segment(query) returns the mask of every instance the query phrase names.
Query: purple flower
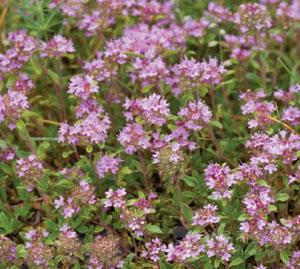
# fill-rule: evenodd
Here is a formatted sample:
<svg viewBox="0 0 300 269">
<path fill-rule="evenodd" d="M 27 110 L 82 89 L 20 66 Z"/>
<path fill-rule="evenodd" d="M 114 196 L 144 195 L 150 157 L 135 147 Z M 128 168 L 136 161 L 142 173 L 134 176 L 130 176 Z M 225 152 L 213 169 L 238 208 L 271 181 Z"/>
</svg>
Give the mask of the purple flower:
<svg viewBox="0 0 300 269">
<path fill-rule="evenodd" d="M 234 22 L 235 22 L 242 33 L 249 33 L 262 32 L 267 30 L 267 29 L 271 28 L 272 25 L 272 21 L 267 9 L 264 5 L 256 3 L 247 3 L 239 6 L 238 11 L 235 13 L 234 18 Z"/>
<path fill-rule="evenodd" d="M 105 155 L 97 162 L 97 166 L 96 168 L 99 178 L 103 178 L 109 173 L 114 174 L 114 175 L 118 172 L 120 164 L 123 161 L 118 157 L 114 157 L 106 155 Z"/>
<path fill-rule="evenodd" d="M 146 250 L 143 251 L 141 255 L 143 257 L 148 258 L 154 262 L 158 262 L 160 259 L 160 255 L 166 251 L 166 247 L 161 241 L 159 238 L 155 238 L 145 244 Z"/>
<path fill-rule="evenodd" d="M 128 121 L 133 121 L 134 117 L 138 117 L 142 116 L 148 123 L 160 126 L 164 125 L 166 123 L 166 119 L 170 113 L 169 105 L 165 99 L 161 96 L 157 94 L 153 94 L 141 99 L 131 100 L 127 99 L 124 104 L 125 109 L 129 112 L 125 112 L 125 116 Z"/>
<path fill-rule="evenodd" d="M 142 87 L 145 87 L 149 85 L 154 85 L 159 87 L 161 80 L 165 78 L 169 72 L 163 60 L 160 56 L 159 56 L 154 59 L 150 59 L 146 58 L 142 59 L 140 58 L 136 58 L 133 62 L 133 71 L 131 75 L 132 82 L 135 83 L 140 80 L 142 84 Z"/>
<path fill-rule="evenodd" d="M 17 246 L 12 240 L 7 237 L 3 235 L 0 235 L 0 250 L 1 262 L 5 265 L 12 265 L 16 263 L 17 255 Z"/>
<path fill-rule="evenodd" d="M 18 78 L 16 82 L 15 83 L 14 87 L 13 87 L 15 91 L 22 92 L 24 94 L 26 94 L 30 92 L 34 87 L 34 85 L 32 81 L 28 76 L 26 73 L 20 73 Z"/>
<path fill-rule="evenodd" d="M 15 124 L 18 119 L 21 118 L 22 112 L 29 107 L 28 100 L 24 93 L 16 91 L 9 89 L 6 94 L 5 93 L 2 97 L 0 94 L 0 122 L 5 121 L 5 123 L 7 123 L 9 129 L 15 129 L 16 125 Z"/>
<path fill-rule="evenodd" d="M 217 59 L 210 58 L 208 61 L 198 62 L 194 59 L 183 59 L 180 63 L 176 65 L 171 68 L 171 75 L 167 79 L 167 83 L 172 87 L 172 91 L 175 96 L 177 96 L 185 91 L 199 91 L 200 86 L 204 85 L 213 86 L 221 82 L 226 71 L 226 70 L 222 64 L 219 65 Z"/>
<path fill-rule="evenodd" d="M 27 157 L 17 160 L 17 168 L 16 166 L 18 176 L 22 179 L 26 186 L 28 191 L 32 191 L 36 183 L 36 180 L 41 179 L 43 175 L 43 168 L 44 170 L 42 163 L 38 161 L 35 155 L 31 155 Z"/>
<path fill-rule="evenodd" d="M 207 105 L 206 105 L 200 100 L 192 102 L 189 102 L 187 107 L 183 108 L 179 111 L 178 115 L 182 117 L 184 119 L 182 119 L 186 128 L 192 130 L 197 131 L 203 128 L 203 126 L 207 124 L 211 119 L 212 118 L 212 114 Z"/>
<path fill-rule="evenodd" d="M 134 123 L 130 123 L 125 126 L 121 131 L 118 137 L 118 140 L 122 145 L 125 149 L 125 150 L 128 154 L 132 154 L 137 151 L 139 150 L 143 150 L 149 148 L 150 146 L 149 138 L 146 133 L 142 126 L 139 124 Z"/>
<path fill-rule="evenodd" d="M 218 23 L 224 23 L 232 21 L 232 13 L 230 10 L 219 4 L 214 2 L 209 2 L 207 10 L 204 14 L 210 21 Z"/>
<path fill-rule="evenodd" d="M 282 115 L 282 120 L 285 121 L 294 126 L 296 126 L 300 124 L 300 109 L 296 108 L 298 107 L 292 107 L 292 106 L 283 110 Z"/>
<path fill-rule="evenodd" d="M 104 203 L 104 207 L 111 207 L 118 208 L 122 208 L 126 203 L 123 197 L 126 196 L 127 193 L 125 189 L 124 188 L 120 188 L 115 191 L 114 191 L 111 189 L 105 192 L 106 196 L 105 202 Z"/>
<path fill-rule="evenodd" d="M 224 261 L 228 262 L 230 259 L 232 255 L 231 253 L 233 252 L 234 248 L 232 243 L 230 243 L 228 239 L 227 239 L 222 235 L 218 235 L 213 238 L 208 240 L 206 244 L 207 244 L 207 252 L 206 252 L 208 257 L 218 257 L 223 261 Z"/>
<path fill-rule="evenodd" d="M 220 217 L 216 216 L 217 206 L 211 204 L 207 204 L 201 209 L 197 210 L 194 216 L 193 217 L 193 223 L 191 223 L 195 226 L 200 225 L 198 226 L 203 226 L 203 227 L 208 225 L 213 224 L 220 222 Z"/>
<path fill-rule="evenodd" d="M 55 35 L 54 37 L 47 42 L 42 44 L 41 49 L 41 54 L 40 52 L 41 57 L 61 57 L 63 54 L 75 52 L 75 50 L 72 41 L 67 39 L 60 35 Z"/>
<path fill-rule="evenodd" d="M 186 262 L 190 259 L 196 258 L 198 256 L 202 253 L 205 252 L 205 247 L 201 241 L 202 235 L 200 234 L 187 234 L 176 246 L 172 243 L 169 244 L 166 250 L 167 254 L 167 260 L 169 261 L 182 263 Z"/>
<path fill-rule="evenodd" d="M 205 180 L 206 184 L 209 188 L 213 190 L 212 194 L 215 199 L 230 198 L 231 196 L 231 192 L 230 187 L 235 183 L 235 179 L 233 174 L 231 172 L 230 168 L 227 166 L 220 166 L 220 165 L 216 163 L 214 164 L 209 164 L 205 170 L 204 172 L 205 174 Z"/>
<path fill-rule="evenodd" d="M 293 251 L 292 255 L 289 261 L 283 268 L 284 269 L 295 269 L 300 267 L 300 251 Z"/>
<path fill-rule="evenodd" d="M 84 100 L 86 100 L 90 97 L 95 93 L 98 93 L 99 89 L 97 83 L 92 76 L 88 75 L 77 75 L 72 77 L 70 82 L 69 84 L 69 88 L 68 93 L 73 94 L 80 98 Z"/>
<path fill-rule="evenodd" d="M 83 67 L 86 73 L 90 75 L 98 82 L 106 81 L 110 81 L 116 74 L 116 68 L 109 62 L 105 60 L 103 53 L 98 52 L 95 59 L 90 62 L 85 62 L 84 67 Z"/>
<path fill-rule="evenodd" d="M 85 118 L 77 122 L 72 126 L 66 123 L 61 123 L 59 130 L 59 136 L 58 141 L 62 143 L 77 144 L 93 144 L 104 143 L 107 137 L 108 131 L 110 127 L 111 122 L 107 115 L 103 113 L 98 114 L 97 112 L 91 113 Z"/>
</svg>

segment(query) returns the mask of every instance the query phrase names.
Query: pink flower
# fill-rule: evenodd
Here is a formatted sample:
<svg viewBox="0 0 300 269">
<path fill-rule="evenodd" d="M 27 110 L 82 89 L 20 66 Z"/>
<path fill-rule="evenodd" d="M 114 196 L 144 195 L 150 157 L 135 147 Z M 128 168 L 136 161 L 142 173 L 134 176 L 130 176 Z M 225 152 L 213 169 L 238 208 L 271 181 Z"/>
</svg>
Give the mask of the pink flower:
<svg viewBox="0 0 300 269">
<path fill-rule="evenodd" d="M 282 115 L 282 120 L 285 121 L 290 124 L 294 126 L 296 126 L 300 124 L 300 109 L 296 108 L 298 107 L 293 107 L 291 106 L 283 110 Z"/>
<path fill-rule="evenodd" d="M 5 121 L 5 123 L 7 123 L 9 129 L 15 129 L 16 125 L 15 124 L 18 119 L 21 118 L 22 112 L 24 112 L 29 106 L 27 97 L 21 92 L 15 91 L 11 89 L 9 89 L 6 94 L 5 93 L 2 97 L 0 94 L 0 122 Z"/>
<path fill-rule="evenodd" d="M 239 6 L 238 11 L 235 13 L 234 18 L 234 22 L 235 22 L 242 33 L 257 32 L 261 32 L 265 31 L 270 28 L 271 28 L 272 24 L 272 21 L 267 9 L 264 5 L 256 3 L 247 3 Z"/>
<path fill-rule="evenodd" d="M 176 65 L 171 68 L 171 75 L 167 79 L 167 83 L 172 87 L 172 91 L 175 96 L 177 96 L 183 92 L 188 90 L 191 91 L 197 91 L 201 85 L 205 85 L 212 86 L 217 84 L 221 82 L 226 71 L 226 70 L 222 64 L 219 65 L 217 59 L 210 58 L 208 61 L 198 62 L 194 59 L 183 59 L 180 63 Z"/>
<path fill-rule="evenodd" d="M 160 259 L 160 254 L 166 251 L 166 247 L 161 241 L 159 238 L 155 238 L 145 244 L 146 250 L 143 251 L 141 255 L 143 257 L 148 258 L 154 262 L 158 262 Z"/>
<path fill-rule="evenodd" d="M 120 164 L 122 161 L 121 159 L 117 157 L 115 158 L 111 156 L 105 155 L 97 162 L 97 166 L 96 168 L 99 178 L 103 178 L 108 174 L 110 173 L 115 175 L 118 172 Z"/>
<path fill-rule="evenodd" d="M 271 115 L 276 109 L 275 105 L 271 102 L 269 102 L 262 100 L 266 95 L 263 91 L 260 91 L 256 93 L 249 90 L 247 92 L 240 94 L 240 98 L 245 101 L 245 104 L 240 108 L 242 108 L 242 112 L 244 115 L 251 114 L 254 116 L 254 119 L 249 120 L 248 123 L 249 128 L 255 128 L 259 127 L 264 128 L 268 126 L 268 124 L 272 123 L 272 122 L 269 117 L 271 116 Z"/>
<path fill-rule="evenodd" d="M 136 81 L 140 81 L 142 83 L 142 87 L 145 87 L 149 85 L 160 86 L 160 82 L 165 78 L 169 71 L 168 70 L 163 60 L 160 56 L 159 56 L 154 59 L 150 59 L 146 58 L 143 59 L 139 58 L 134 59 L 133 64 L 133 70 L 131 76 L 132 82 L 136 84 Z"/>
<path fill-rule="evenodd" d="M 149 138 L 146 133 L 142 126 L 139 124 L 134 123 L 130 123 L 125 126 L 121 131 L 118 137 L 118 140 L 122 145 L 125 149 L 125 150 L 128 154 L 132 154 L 137 151 L 139 150 L 143 150 L 149 148 L 150 146 Z"/>
<path fill-rule="evenodd" d="M 212 224 L 214 224 L 220 222 L 220 216 L 219 218 L 216 214 L 217 208 L 216 206 L 211 204 L 207 204 L 201 209 L 197 210 L 194 216 L 193 217 L 193 223 L 191 223 L 195 226 L 197 225 L 202 226 L 206 226 Z"/>
<path fill-rule="evenodd" d="M 65 123 L 61 123 L 59 131 L 59 136 L 58 141 L 62 143 L 77 144 L 85 144 L 104 143 L 107 137 L 111 122 L 107 115 L 102 113 L 101 114 L 95 113 L 90 113 L 87 117 L 77 122 L 72 126 Z"/>
<path fill-rule="evenodd" d="M 116 74 L 116 68 L 109 62 L 105 60 L 103 53 L 98 52 L 95 59 L 94 59 L 90 62 L 85 62 L 85 63 L 83 67 L 86 73 L 93 77 L 97 82 L 108 81 L 110 81 Z"/>
<path fill-rule="evenodd" d="M 80 98 L 84 100 L 86 100 L 90 97 L 95 93 L 98 93 L 99 89 L 97 83 L 92 76 L 88 75 L 77 75 L 72 77 L 70 82 L 69 84 L 69 88 L 68 93 L 73 94 Z"/>
<path fill-rule="evenodd" d="M 209 188 L 213 190 L 212 196 L 216 199 L 229 198 L 231 197 L 231 192 L 230 187 L 234 184 L 235 180 L 234 176 L 231 172 L 230 168 L 227 166 L 220 166 L 220 165 L 216 163 L 214 164 L 209 164 L 205 170 L 204 171 L 205 177 L 204 177 L 206 184 Z"/>
<path fill-rule="evenodd" d="M 28 75 L 25 73 L 20 73 L 18 78 L 13 88 L 14 88 L 14 90 L 21 92 L 24 94 L 26 94 L 30 92 L 34 87 L 34 85 L 31 79 L 29 79 Z"/>
<path fill-rule="evenodd" d="M 224 235 L 220 235 L 207 241 L 207 252 L 206 252 L 208 257 L 214 257 L 214 256 L 218 257 L 223 261 L 224 261 L 228 262 L 230 259 L 232 255 L 233 254 L 231 254 L 234 249 L 233 244 L 229 242 L 230 241 L 223 236 Z"/>
<path fill-rule="evenodd" d="M 36 180 L 41 179 L 43 175 L 43 168 L 44 170 L 42 163 L 38 161 L 35 155 L 31 155 L 27 157 L 17 160 L 17 168 L 16 166 L 18 176 L 22 179 L 26 186 L 28 191 L 32 191 L 33 187 L 35 186 Z"/>
<path fill-rule="evenodd" d="M 231 11 L 223 6 L 217 3 L 213 2 L 209 2 L 207 11 L 205 11 L 204 15 L 213 22 L 220 23 L 224 23 L 232 21 L 232 17 L 233 15 Z"/>
<path fill-rule="evenodd" d="M 200 100 L 192 102 L 189 102 L 187 107 L 183 108 L 179 111 L 178 115 L 182 117 L 184 119 L 182 119 L 186 128 L 189 129 L 196 131 L 202 129 L 204 125 L 205 125 L 211 120 L 212 116 L 212 114 L 208 107 Z"/>
<path fill-rule="evenodd" d="M 198 256 L 202 253 L 205 252 L 205 247 L 201 241 L 202 235 L 200 234 L 188 234 L 176 245 L 172 244 L 174 243 L 169 244 L 166 250 L 167 254 L 167 260 L 170 261 L 178 263 L 182 263 L 186 262 L 190 259 L 196 258 Z"/>
<path fill-rule="evenodd" d="M 61 57 L 63 54 L 75 52 L 75 50 L 72 41 L 67 39 L 60 35 L 55 35 L 54 37 L 47 42 L 42 44 L 41 49 L 41 54 L 40 52 L 41 57 Z"/>
<path fill-rule="evenodd" d="M 124 188 L 120 188 L 115 191 L 114 191 L 111 189 L 109 189 L 106 193 L 105 191 L 106 197 L 104 204 L 104 207 L 109 207 L 122 208 L 126 203 L 123 197 L 127 194 L 126 190 Z"/>
</svg>

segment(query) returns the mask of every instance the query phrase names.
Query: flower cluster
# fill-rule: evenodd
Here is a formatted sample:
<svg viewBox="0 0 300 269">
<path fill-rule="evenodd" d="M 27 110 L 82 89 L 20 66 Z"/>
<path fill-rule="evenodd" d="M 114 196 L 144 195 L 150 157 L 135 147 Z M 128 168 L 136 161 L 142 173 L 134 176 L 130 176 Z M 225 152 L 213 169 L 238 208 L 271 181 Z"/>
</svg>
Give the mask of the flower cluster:
<svg viewBox="0 0 300 269">
<path fill-rule="evenodd" d="M 15 129 L 16 125 L 16 121 L 20 118 L 21 118 L 22 114 L 29 106 L 28 100 L 26 96 L 24 93 L 10 89 L 9 89 L 6 94 L 5 94 L 1 96 L 0 94 L 0 122 L 4 121 L 7 125 L 9 129 Z"/>
<path fill-rule="evenodd" d="M 44 239 L 48 236 L 48 232 L 39 228 L 40 229 L 33 229 L 27 232 L 25 235 L 27 241 L 26 244 L 26 249 L 27 253 L 26 260 L 27 264 L 32 268 L 50 268 L 50 263 L 53 259 L 53 251 L 50 246 L 49 246 L 44 243 Z"/>
<path fill-rule="evenodd" d="M 49 57 L 51 58 L 56 57 L 60 57 L 64 54 L 68 53 L 72 53 L 76 51 L 75 50 L 72 41 L 67 39 L 60 35 L 55 35 L 54 37 L 47 42 L 42 44 L 40 50 L 41 48 L 41 57 Z"/>
<path fill-rule="evenodd" d="M 226 71 L 226 70 L 223 64 L 218 65 L 218 60 L 211 57 L 208 61 L 198 62 L 194 59 L 185 59 L 171 68 L 171 75 L 168 77 L 167 82 L 172 88 L 172 92 L 177 96 L 183 92 L 188 91 L 197 91 L 201 86 L 206 85 L 212 87 L 217 84 L 221 82 Z"/>
<path fill-rule="evenodd" d="M 80 255 L 82 245 L 78 237 L 78 235 L 68 224 L 64 224 L 60 229 L 60 231 L 57 242 L 56 241 L 57 247 L 57 252 L 62 255 L 64 255 L 64 263 L 67 264 L 72 264 L 74 260 L 75 261 L 77 256 Z"/>
<path fill-rule="evenodd" d="M 250 114 L 254 115 L 254 119 L 249 120 L 248 123 L 249 128 L 255 128 L 259 127 L 262 128 L 266 127 L 269 123 L 272 123 L 272 120 L 270 119 L 271 115 L 276 109 L 275 105 L 271 102 L 264 101 L 263 98 L 267 96 L 266 95 L 263 91 L 260 91 L 256 93 L 249 90 L 246 92 L 241 94 L 240 97 L 245 103 L 241 108 L 244 115 L 246 115 Z"/>
<path fill-rule="evenodd" d="M 226 239 L 223 235 L 219 235 L 207 241 L 207 253 L 208 257 L 218 257 L 223 261 L 229 261 L 230 258 L 232 254 L 231 254 L 234 249 L 233 244 L 228 241 L 230 240 Z"/>
<path fill-rule="evenodd" d="M 161 241 L 159 238 L 155 238 L 145 244 L 146 250 L 143 251 L 141 255 L 142 255 L 142 257 L 148 258 L 154 262 L 156 262 L 160 260 L 160 254 L 165 252 L 166 251 L 166 247 Z"/>
<path fill-rule="evenodd" d="M 43 166 L 41 162 L 37 160 L 36 156 L 35 155 L 31 155 L 27 157 L 17 160 L 17 173 L 18 175 L 22 180 L 26 186 L 28 191 L 32 191 L 35 185 L 37 180 L 41 179 L 43 175 Z"/>
<path fill-rule="evenodd" d="M 203 243 L 201 241 L 202 235 L 200 234 L 188 234 L 178 243 L 180 244 L 175 245 L 172 243 L 169 244 L 166 250 L 167 254 L 167 260 L 169 261 L 182 263 L 187 261 L 198 256 L 202 253 L 205 252 L 205 247 Z"/>
<path fill-rule="evenodd" d="M 73 215 L 78 213 L 82 207 L 90 205 L 94 205 L 96 204 L 98 199 L 97 198 L 95 194 L 95 187 L 91 184 L 84 180 L 80 180 L 78 185 L 73 188 L 68 196 L 65 199 L 63 196 L 59 196 L 54 202 L 54 205 L 56 209 L 62 209 L 62 214 L 64 218 L 71 218 Z"/>
<path fill-rule="evenodd" d="M 120 244 L 120 239 L 114 235 L 108 234 L 107 236 L 103 236 L 99 235 L 95 237 L 94 241 L 91 243 L 90 248 L 88 255 L 89 255 L 89 260 L 88 267 L 89 269 L 108 268 L 122 268 L 123 262 L 122 252 Z"/>
<path fill-rule="evenodd" d="M 77 75 L 73 77 L 72 77 L 70 81 L 69 86 L 68 93 L 73 94 L 78 97 L 84 100 L 86 100 L 91 97 L 94 93 L 98 93 L 99 89 L 97 85 L 97 83 L 92 76 L 88 75 Z"/>
<path fill-rule="evenodd" d="M 103 178 L 108 174 L 110 173 L 115 175 L 118 172 L 120 164 L 121 164 L 122 160 L 118 157 L 113 157 L 108 155 L 104 155 L 97 163 L 97 167 L 96 167 L 99 178 Z"/>
<path fill-rule="evenodd" d="M 111 122 L 107 115 L 104 113 L 92 113 L 85 117 L 81 119 L 72 126 L 66 123 L 61 123 L 59 131 L 59 142 L 63 143 L 74 144 L 74 145 L 79 144 L 85 144 L 104 143 L 107 137 Z"/>
<path fill-rule="evenodd" d="M 169 104 L 167 102 L 163 97 L 157 94 L 153 94 L 149 96 L 141 99 L 131 100 L 126 100 L 124 107 L 129 111 L 125 113 L 126 118 L 130 121 L 134 119 L 134 116 L 142 116 L 149 124 L 153 124 L 158 126 L 162 126 L 166 123 L 166 119 L 170 114 Z"/>
<path fill-rule="evenodd" d="M 8 49 L 5 54 L 0 53 L 0 79 L 3 75 L 17 71 L 22 68 L 25 63 L 30 59 L 34 52 L 38 47 L 37 40 L 32 37 L 28 36 L 26 30 L 20 30 L 15 32 L 11 32 L 8 36 L 8 41 L 10 42 L 11 48 Z"/>
<path fill-rule="evenodd" d="M 146 216 L 156 211 L 152 208 L 152 203 L 157 198 L 156 194 L 152 193 L 148 195 L 147 199 L 143 197 L 138 199 L 133 203 L 130 203 L 126 201 L 124 196 L 127 194 L 125 189 L 120 188 L 115 191 L 109 189 L 106 193 L 106 198 L 104 202 L 104 207 L 108 208 L 113 207 L 116 209 L 120 209 L 120 218 L 126 228 L 131 231 L 137 236 L 141 237 L 145 235 L 145 228 L 147 223 Z"/>
<path fill-rule="evenodd" d="M 212 114 L 207 105 L 206 105 L 200 100 L 197 101 L 188 103 L 187 107 L 183 108 L 179 111 L 178 115 L 181 116 L 185 126 L 188 129 L 195 131 L 202 129 L 204 125 L 206 125 L 211 120 L 212 116 Z"/>
<path fill-rule="evenodd" d="M 219 222 L 220 222 L 220 216 L 219 218 L 216 214 L 217 208 L 216 206 L 211 204 L 207 204 L 201 209 L 197 210 L 194 216 L 193 217 L 193 222 L 192 224 L 196 226 L 203 226 L 203 227 L 208 225 L 215 224 Z"/>
<path fill-rule="evenodd" d="M 16 260 L 17 256 L 16 244 L 11 240 L 7 237 L 3 235 L 0 235 L 0 253 L 2 261 L 5 265 L 9 265 L 13 264 Z"/>
<path fill-rule="evenodd" d="M 238 10 L 235 14 L 234 21 L 237 25 L 242 33 L 251 33 L 262 32 L 272 27 L 272 20 L 267 10 L 266 6 L 260 4 L 254 3 L 247 3 L 245 4 L 240 5 Z"/>
<path fill-rule="evenodd" d="M 134 123 L 128 123 L 121 131 L 118 137 L 119 142 L 121 143 L 127 153 L 131 154 L 139 150 L 146 149 L 150 146 L 149 138 L 146 133 L 142 125 Z"/>
<path fill-rule="evenodd" d="M 230 169 L 227 165 L 222 166 L 216 163 L 213 163 L 208 165 L 204 172 L 206 185 L 214 192 L 212 194 L 214 198 L 215 199 L 230 198 L 231 196 L 231 192 L 230 188 L 235 182 L 235 177 L 232 173 Z"/>
</svg>

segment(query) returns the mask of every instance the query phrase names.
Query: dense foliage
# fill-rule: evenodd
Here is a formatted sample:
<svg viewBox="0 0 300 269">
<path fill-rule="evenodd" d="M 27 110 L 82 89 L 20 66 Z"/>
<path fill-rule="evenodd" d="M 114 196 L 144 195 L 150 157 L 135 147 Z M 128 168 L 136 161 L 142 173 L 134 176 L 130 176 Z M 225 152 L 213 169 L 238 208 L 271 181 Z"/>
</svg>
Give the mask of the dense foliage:
<svg viewBox="0 0 300 269">
<path fill-rule="evenodd" d="M 263 0 L 259 1 L 148 0 L 8 0 L 0 3 L 1 52 L 0 57 L 0 268 L 84 268 L 88 269 L 137 268 L 172 268 L 300 269 L 300 84 L 300 1 Z"/>
</svg>

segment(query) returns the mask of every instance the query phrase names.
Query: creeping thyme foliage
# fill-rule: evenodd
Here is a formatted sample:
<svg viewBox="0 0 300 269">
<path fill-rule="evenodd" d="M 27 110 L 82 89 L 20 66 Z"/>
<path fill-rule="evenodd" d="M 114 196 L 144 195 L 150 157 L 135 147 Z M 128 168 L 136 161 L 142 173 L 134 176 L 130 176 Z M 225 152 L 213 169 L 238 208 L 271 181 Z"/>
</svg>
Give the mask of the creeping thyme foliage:
<svg viewBox="0 0 300 269">
<path fill-rule="evenodd" d="M 0 2 L 0 269 L 81 269 L 151 268 L 172 269 L 300 269 L 300 51 L 299 46 L 300 0 L 213 1 L 201 0 L 9 0 Z"/>
</svg>

